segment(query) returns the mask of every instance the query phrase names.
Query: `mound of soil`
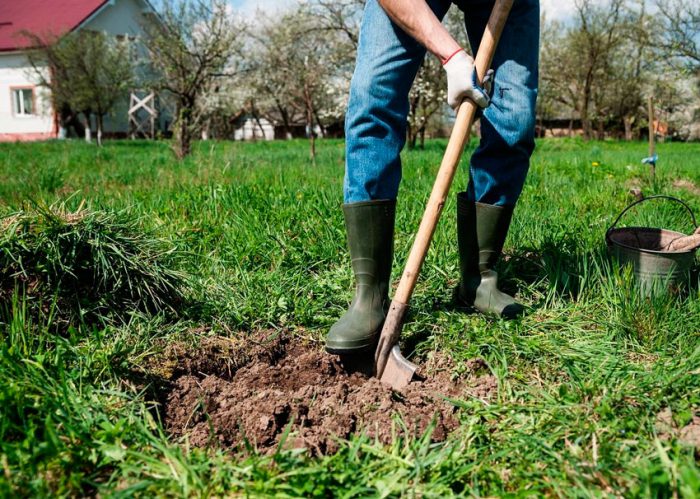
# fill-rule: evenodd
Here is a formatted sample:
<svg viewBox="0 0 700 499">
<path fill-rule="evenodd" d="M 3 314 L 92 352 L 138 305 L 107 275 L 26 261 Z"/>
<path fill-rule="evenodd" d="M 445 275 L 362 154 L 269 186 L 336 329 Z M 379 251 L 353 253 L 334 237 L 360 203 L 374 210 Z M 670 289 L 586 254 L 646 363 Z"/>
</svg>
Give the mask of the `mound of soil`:
<svg viewBox="0 0 700 499">
<path fill-rule="evenodd" d="M 165 404 L 165 420 L 168 431 L 175 437 L 188 436 L 190 443 L 198 447 L 214 445 L 243 450 L 245 442 L 264 452 L 277 450 L 282 438 L 286 447 L 305 448 L 313 455 L 333 453 L 338 449 L 338 439 L 362 432 L 386 444 L 402 435 L 419 436 L 430 430 L 432 441 L 443 441 L 458 425 L 455 405 L 445 398 L 462 398 L 470 396 L 489 399 L 496 393 L 497 383 L 480 359 L 471 361 L 460 379 L 452 380 L 453 365 L 447 357 L 434 356 L 423 369 L 424 379 L 411 383 L 403 392 L 396 392 L 371 376 L 371 366 L 366 364 L 366 359 L 341 359 L 327 354 L 318 346 L 286 334 L 280 334 L 270 338 L 250 338 L 246 341 L 217 339 L 202 345 L 201 358 L 194 354 L 180 352 L 182 360 L 175 369 L 172 387 Z"/>
</svg>

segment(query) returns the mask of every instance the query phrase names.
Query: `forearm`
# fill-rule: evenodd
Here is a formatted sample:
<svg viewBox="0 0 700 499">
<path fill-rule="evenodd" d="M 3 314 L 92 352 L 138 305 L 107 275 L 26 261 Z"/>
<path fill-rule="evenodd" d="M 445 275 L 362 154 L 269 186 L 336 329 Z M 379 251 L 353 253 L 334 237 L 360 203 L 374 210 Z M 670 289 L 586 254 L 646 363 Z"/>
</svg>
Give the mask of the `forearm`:
<svg viewBox="0 0 700 499">
<path fill-rule="evenodd" d="M 461 48 L 441 23 L 424 0 L 378 0 L 382 7 L 392 20 L 442 61 L 446 60 Z"/>
</svg>

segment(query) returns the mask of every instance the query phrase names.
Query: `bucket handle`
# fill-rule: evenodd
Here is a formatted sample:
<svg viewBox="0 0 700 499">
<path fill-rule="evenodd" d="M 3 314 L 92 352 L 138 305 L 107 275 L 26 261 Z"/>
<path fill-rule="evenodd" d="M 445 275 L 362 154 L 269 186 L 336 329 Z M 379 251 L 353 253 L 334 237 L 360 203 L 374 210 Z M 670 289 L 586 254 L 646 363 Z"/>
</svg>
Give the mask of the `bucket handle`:
<svg viewBox="0 0 700 499">
<path fill-rule="evenodd" d="M 695 214 L 687 203 L 675 197 L 666 195 L 654 195 L 636 201 L 626 207 L 618 216 L 611 226 L 606 230 L 606 240 L 609 240 L 609 233 L 616 228 L 621 218 L 633 207 L 643 202 L 654 199 L 666 199 L 677 202 L 684 206 L 690 215 L 694 227 L 694 231 L 698 227 Z"/>
</svg>

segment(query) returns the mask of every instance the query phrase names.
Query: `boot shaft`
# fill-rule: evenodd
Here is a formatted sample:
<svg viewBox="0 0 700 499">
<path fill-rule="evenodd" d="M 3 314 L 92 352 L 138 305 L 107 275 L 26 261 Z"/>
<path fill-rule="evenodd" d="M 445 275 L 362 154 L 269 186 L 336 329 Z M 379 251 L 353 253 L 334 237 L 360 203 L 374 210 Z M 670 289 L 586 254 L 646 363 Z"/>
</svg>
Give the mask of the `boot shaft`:
<svg viewBox="0 0 700 499">
<path fill-rule="evenodd" d="M 355 280 L 355 294 L 348 310 L 330 329 L 326 342 L 326 350 L 331 353 L 343 355 L 363 351 L 374 345 L 385 316 L 385 312 L 388 305 L 388 294 L 393 252 L 393 245 L 395 210 L 395 201 L 385 201 L 381 200 L 348 204 L 343 206 L 349 248 Z"/>
<path fill-rule="evenodd" d="M 458 245 L 460 257 L 460 264 L 462 275 L 469 274 L 477 275 L 488 270 L 493 270 L 501 254 L 512 218 L 514 207 L 490 205 L 469 200 L 465 191 L 457 195 L 457 221 Z"/>
<path fill-rule="evenodd" d="M 393 257 L 393 247 L 396 200 L 380 200 L 347 204 L 343 205 L 349 250 L 358 293 L 366 287 L 378 287 L 382 296 L 387 296 Z"/>
<path fill-rule="evenodd" d="M 458 198 L 458 240 L 461 276 L 458 292 L 458 298 L 462 303 L 471 306 L 484 313 L 494 314 L 507 319 L 515 318 L 523 313 L 524 307 L 515 301 L 513 297 L 498 290 L 498 274 L 494 269 L 501 254 L 513 213 L 513 207 L 489 205 L 470 201 L 465 193 L 459 193 Z"/>
</svg>

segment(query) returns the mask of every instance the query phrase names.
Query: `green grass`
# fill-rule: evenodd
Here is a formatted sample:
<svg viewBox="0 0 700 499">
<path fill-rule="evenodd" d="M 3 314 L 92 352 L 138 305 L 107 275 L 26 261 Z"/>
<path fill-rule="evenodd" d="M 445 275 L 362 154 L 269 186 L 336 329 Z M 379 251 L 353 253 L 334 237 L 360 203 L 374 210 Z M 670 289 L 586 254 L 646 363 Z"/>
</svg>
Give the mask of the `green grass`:
<svg viewBox="0 0 700 499">
<path fill-rule="evenodd" d="M 0 318 L 0 495 L 215 496 L 230 494 L 309 496 L 375 496 L 518 495 L 699 497 L 698 450 L 659 433 L 655 415 L 670 406 L 676 426 L 685 426 L 700 409 L 700 294 L 696 280 L 683 295 L 642 299 L 633 292 L 631 276 L 608 263 L 603 233 L 631 200 L 629 187 L 682 197 L 700 215 L 700 196 L 682 179 L 700 186 L 700 144 L 660 144 L 656 181 L 647 180 L 644 143 L 540 141 L 506 246 L 507 259 L 501 265 L 503 284 L 532 309 L 522 321 L 506 322 L 454 311 L 450 299 L 458 278 L 453 195 L 448 202 L 418 284 L 404 333 L 405 351 L 421 358 L 436 350 L 451 352 L 459 365 L 476 355 L 484 358 L 500 382 L 497 400 L 489 404 L 477 399 L 459 400 L 462 428 L 443 445 L 430 444 L 429 439 L 401 440 L 386 448 L 360 436 L 344 444 L 336 455 L 312 459 L 297 451 L 239 457 L 220 451 L 191 449 L 166 437 L 149 390 L 141 381 L 170 341 L 196 342 L 201 334 L 236 335 L 263 328 L 282 328 L 320 341 L 351 298 L 352 284 L 340 206 L 342 202 L 343 143 L 321 140 L 316 166 L 310 165 L 306 142 L 200 143 L 192 159 L 175 163 L 166 143 L 110 142 L 102 150 L 76 142 L 0 145 L 0 214 L 60 203 L 74 211 L 82 204 L 163 237 L 178 255 L 175 271 L 188 276 L 187 307 L 180 307 L 177 316 L 134 311 L 120 322 L 75 322 L 56 335 L 53 314 L 33 314 L 31 299 L 18 290 L 6 298 Z M 398 279 L 446 142 L 433 140 L 424 151 L 406 152 L 398 212 L 394 278 Z M 687 214 L 672 204 L 649 202 L 622 221 L 691 231 Z M 467 182 L 464 168 L 456 179 L 454 193 Z"/>
</svg>

